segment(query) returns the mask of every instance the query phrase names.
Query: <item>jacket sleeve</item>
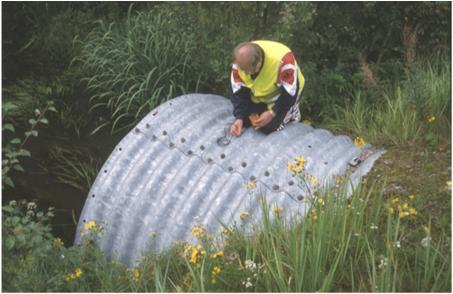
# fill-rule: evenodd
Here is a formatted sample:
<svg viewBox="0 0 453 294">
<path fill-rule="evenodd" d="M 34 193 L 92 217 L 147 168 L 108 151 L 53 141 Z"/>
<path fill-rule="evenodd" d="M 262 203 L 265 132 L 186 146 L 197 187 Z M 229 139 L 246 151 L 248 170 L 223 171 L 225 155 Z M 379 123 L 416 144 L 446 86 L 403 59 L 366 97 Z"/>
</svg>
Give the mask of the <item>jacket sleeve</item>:
<svg viewBox="0 0 453 294">
<path fill-rule="evenodd" d="M 233 105 L 233 114 L 236 119 L 243 118 L 247 116 L 247 112 L 248 106 L 250 99 L 250 89 L 246 88 L 244 83 L 241 79 L 238 73 L 237 66 L 236 64 L 233 64 L 231 72 L 231 90 L 232 92 L 231 101 Z"/>
<path fill-rule="evenodd" d="M 298 90 L 298 74 L 294 56 L 290 51 L 282 58 L 280 67 L 277 85 L 281 88 L 282 91 L 273 108 L 274 112 L 278 115 L 281 114 L 285 114 L 296 101 Z"/>
</svg>

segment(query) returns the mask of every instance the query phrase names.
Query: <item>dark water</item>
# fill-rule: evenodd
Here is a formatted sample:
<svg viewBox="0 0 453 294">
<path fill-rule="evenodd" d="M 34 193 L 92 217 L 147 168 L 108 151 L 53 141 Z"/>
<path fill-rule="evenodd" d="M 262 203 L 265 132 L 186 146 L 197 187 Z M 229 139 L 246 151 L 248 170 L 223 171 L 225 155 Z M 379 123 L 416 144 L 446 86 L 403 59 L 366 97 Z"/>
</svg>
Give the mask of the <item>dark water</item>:
<svg viewBox="0 0 453 294">
<path fill-rule="evenodd" d="M 51 129 L 41 131 L 38 137 L 30 139 L 24 147 L 30 151 L 32 155 L 31 158 L 24 158 L 21 162 L 26 172 L 19 172 L 11 174 L 16 187 L 13 189 L 9 188 L 3 191 L 2 204 L 6 204 L 11 200 L 19 200 L 23 199 L 36 202 L 40 210 L 46 210 L 50 207 L 55 207 L 55 215 L 51 223 L 54 236 L 62 239 L 67 246 L 71 245 L 74 240 L 77 222 L 83 208 L 88 191 L 82 191 L 69 185 L 58 182 L 52 168 L 56 163 L 52 161 L 49 155 L 49 150 L 52 146 L 64 144 L 66 146 L 70 146 L 76 150 L 82 149 L 87 151 L 91 157 L 98 159 L 102 164 L 98 167 L 100 168 L 116 145 L 127 133 L 127 130 L 113 136 L 107 132 L 93 136 L 86 136 L 82 138 L 62 136 L 58 136 L 59 130 Z"/>
</svg>

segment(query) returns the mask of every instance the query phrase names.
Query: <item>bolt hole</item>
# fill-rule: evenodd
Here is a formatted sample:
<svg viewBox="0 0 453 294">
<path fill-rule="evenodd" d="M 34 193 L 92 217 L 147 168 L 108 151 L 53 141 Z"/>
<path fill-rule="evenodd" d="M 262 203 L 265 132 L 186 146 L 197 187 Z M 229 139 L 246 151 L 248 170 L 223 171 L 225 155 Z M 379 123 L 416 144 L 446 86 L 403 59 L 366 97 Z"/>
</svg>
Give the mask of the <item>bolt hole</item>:
<svg viewBox="0 0 453 294">
<path fill-rule="evenodd" d="M 146 127 L 147 128 L 151 127 L 150 126 L 147 122 Z"/>
<path fill-rule="evenodd" d="M 312 146 L 310 145 L 308 145 L 308 148 L 312 148 Z"/>
<path fill-rule="evenodd" d="M 293 182 L 292 180 L 288 182 L 288 185 L 292 186 L 293 184 L 294 186 L 294 180 Z"/>
<path fill-rule="evenodd" d="M 83 219 L 84 224 L 86 221 L 86 219 Z"/>
<path fill-rule="evenodd" d="M 157 137 L 155 135 L 152 135 L 152 140 L 155 140 L 153 141 L 157 140 Z"/>
<path fill-rule="evenodd" d="M 274 185 L 273 188 L 274 192 L 275 191 L 279 190 L 279 186 L 278 185 Z"/>
<path fill-rule="evenodd" d="M 190 155 L 192 155 L 194 153 L 190 150 L 188 150 L 187 154 Z"/>
<path fill-rule="evenodd" d="M 122 148 L 120 146 L 119 151 L 122 151 Z"/>
<path fill-rule="evenodd" d="M 267 170 L 264 174 L 266 177 L 270 175 L 270 174 Z"/>
<path fill-rule="evenodd" d="M 154 116 L 156 116 L 158 112 L 157 111 L 152 114 Z"/>
<path fill-rule="evenodd" d="M 324 162 L 325 165 L 329 164 L 327 163 L 329 162 Z"/>
<path fill-rule="evenodd" d="M 138 129 L 137 127 L 135 130 L 136 133 L 139 133 L 140 131 L 139 127 Z"/>
<path fill-rule="evenodd" d="M 104 170 L 104 173 L 107 173 L 107 170 Z"/>
<path fill-rule="evenodd" d="M 167 135 L 167 132 L 165 130 L 161 133 L 165 136 Z"/>
<path fill-rule="evenodd" d="M 201 149 L 202 151 L 206 149 L 205 148 L 202 144 L 200 147 L 200 151 Z"/>
<path fill-rule="evenodd" d="M 186 139 L 185 141 L 185 138 L 181 138 L 181 143 L 185 143 Z"/>
<path fill-rule="evenodd" d="M 211 163 L 213 160 L 210 158 L 208 158 L 207 161 L 209 163 Z"/>
<path fill-rule="evenodd" d="M 256 179 L 256 177 L 252 175 L 251 177 L 250 175 L 250 181 L 255 181 Z"/>
<path fill-rule="evenodd" d="M 304 197 L 301 195 L 300 195 L 296 198 L 300 201 L 304 200 Z"/>
<path fill-rule="evenodd" d="M 221 159 L 224 159 L 225 158 L 225 154 L 222 153 L 220 156 Z"/>
<path fill-rule="evenodd" d="M 232 172 L 234 170 L 233 167 L 228 167 L 228 171 Z"/>
<path fill-rule="evenodd" d="M 172 142 L 170 142 L 169 145 L 170 148 L 173 148 L 175 144 Z"/>
<path fill-rule="evenodd" d="M 246 162 L 242 162 L 241 165 L 244 169 L 247 165 Z"/>
<path fill-rule="evenodd" d="M 95 194 L 92 194 L 92 198 L 95 198 Z"/>
</svg>

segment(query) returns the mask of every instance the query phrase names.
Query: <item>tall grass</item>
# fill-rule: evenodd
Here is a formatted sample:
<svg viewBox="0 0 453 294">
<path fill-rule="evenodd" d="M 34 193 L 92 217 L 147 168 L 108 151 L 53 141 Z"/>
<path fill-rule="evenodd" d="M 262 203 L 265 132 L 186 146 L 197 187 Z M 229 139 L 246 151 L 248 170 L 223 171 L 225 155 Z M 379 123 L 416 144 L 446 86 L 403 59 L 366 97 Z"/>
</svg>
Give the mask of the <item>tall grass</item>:
<svg viewBox="0 0 453 294">
<path fill-rule="evenodd" d="M 93 133 L 104 127 L 109 126 L 113 132 L 132 126 L 146 113 L 164 101 L 187 91 L 196 89 L 199 75 L 192 70 L 191 57 L 197 41 L 186 34 L 177 33 L 171 21 L 172 17 L 170 13 L 139 12 L 132 14 L 130 9 L 127 19 L 122 23 L 107 23 L 99 21 L 96 28 L 91 31 L 85 39 L 81 40 L 81 53 L 73 62 L 80 62 L 83 68 L 91 73 L 85 80 L 93 94 L 90 100 L 92 104 L 91 110 L 97 109 L 108 111 L 107 121 L 97 126 Z"/>
<path fill-rule="evenodd" d="M 406 76 L 395 89 L 384 89 L 382 103 L 365 104 L 360 92 L 354 94 L 351 105 L 341 106 L 335 106 L 334 116 L 326 119 L 324 124 L 334 130 L 361 136 L 372 143 L 379 144 L 401 145 L 411 142 L 419 142 L 426 140 L 436 143 L 443 140 L 451 138 L 451 114 L 449 110 L 451 103 L 451 71 L 451 66 L 439 56 L 429 61 L 423 61 L 416 64 L 408 71 Z"/>
<path fill-rule="evenodd" d="M 384 195 L 385 185 L 359 186 L 349 198 L 347 184 L 332 190 L 325 190 L 312 196 L 310 209 L 303 220 L 285 221 L 285 211 L 278 210 L 272 205 L 262 204 L 262 223 L 257 226 L 254 234 L 243 234 L 241 224 L 230 227 L 221 234 L 204 232 L 195 235 L 199 240 L 201 247 L 182 242 L 160 255 L 151 254 L 145 255 L 140 264 L 129 269 L 123 265 L 107 259 L 94 244 L 97 236 L 94 232 L 102 232 L 102 228 L 96 226 L 85 230 L 91 231 L 81 246 L 66 248 L 57 242 L 47 238 L 39 248 L 43 254 L 20 252 L 26 257 L 13 268 L 8 269 L 9 280 L 4 282 L 4 289 L 11 291 L 41 291 L 148 292 L 152 291 L 223 292 L 364 292 L 423 292 L 440 291 L 449 292 L 451 288 L 451 252 L 443 244 L 448 238 L 447 231 L 435 236 L 431 234 L 430 226 L 424 228 L 420 225 L 427 216 L 420 204 L 420 199 L 405 197 L 387 199 Z M 4 217 L 13 222 L 12 207 L 8 206 L 4 210 Z M 15 225 L 6 221 L 10 234 L 7 238 L 14 238 Z M 5 257 L 11 265 L 14 260 L 12 248 Z M 251 216 L 241 222 L 254 221 Z M 80 276 L 74 277 L 73 272 L 82 272 Z M 25 279 L 28 283 L 19 283 Z"/>
</svg>

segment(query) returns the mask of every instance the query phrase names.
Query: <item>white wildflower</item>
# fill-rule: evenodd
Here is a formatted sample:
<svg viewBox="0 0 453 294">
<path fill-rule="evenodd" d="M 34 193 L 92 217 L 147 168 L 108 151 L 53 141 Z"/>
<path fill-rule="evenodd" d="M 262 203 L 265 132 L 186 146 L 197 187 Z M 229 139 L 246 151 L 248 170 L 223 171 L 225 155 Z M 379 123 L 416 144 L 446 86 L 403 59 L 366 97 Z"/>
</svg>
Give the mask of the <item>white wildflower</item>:
<svg viewBox="0 0 453 294">
<path fill-rule="evenodd" d="M 252 287 L 253 285 L 251 282 L 250 278 L 247 278 L 247 281 L 243 281 L 243 283 L 241 284 L 245 285 L 246 288 Z"/>
<path fill-rule="evenodd" d="M 35 204 L 37 203 L 31 202 L 29 204 L 28 202 L 27 209 L 30 210 L 36 209 L 37 205 Z"/>
<path fill-rule="evenodd" d="M 377 227 L 373 222 L 370 227 L 371 230 L 377 230 L 378 229 L 378 225 Z"/>
<path fill-rule="evenodd" d="M 256 270 L 257 266 L 255 262 L 251 260 L 246 260 L 245 263 L 245 268 L 248 269 L 252 270 L 252 271 Z"/>
<path fill-rule="evenodd" d="M 381 257 L 380 264 L 378 266 L 379 269 L 382 269 L 386 267 L 387 265 L 388 258 L 386 257 Z"/>
<path fill-rule="evenodd" d="M 14 200 L 13 200 L 9 202 L 9 205 L 12 206 L 16 206 L 17 204 L 18 203 Z"/>
<path fill-rule="evenodd" d="M 421 240 L 421 245 L 424 247 L 428 247 L 430 242 L 433 239 L 429 236 L 426 237 Z"/>
<path fill-rule="evenodd" d="M 401 248 L 401 245 L 400 241 L 396 241 L 395 245 L 397 248 Z"/>
</svg>

